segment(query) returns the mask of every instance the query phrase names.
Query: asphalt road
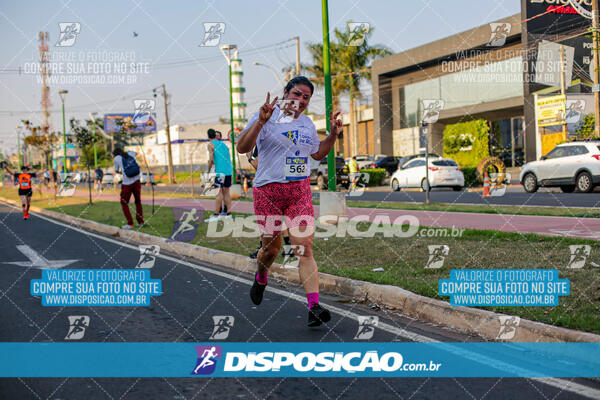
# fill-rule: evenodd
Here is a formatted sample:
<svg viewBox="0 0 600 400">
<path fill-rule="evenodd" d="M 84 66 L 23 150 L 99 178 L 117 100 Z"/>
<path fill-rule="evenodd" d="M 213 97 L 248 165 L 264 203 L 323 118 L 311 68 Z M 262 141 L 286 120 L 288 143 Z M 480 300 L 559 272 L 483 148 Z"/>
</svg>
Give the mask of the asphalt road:
<svg viewBox="0 0 600 400">
<path fill-rule="evenodd" d="M 383 342 L 402 341 L 431 341 L 466 342 L 480 340 L 429 324 L 422 323 L 392 312 L 350 302 L 343 298 L 322 295 L 321 303 L 333 310 L 333 319 L 328 325 L 310 329 L 306 327 L 307 312 L 302 292 L 296 287 L 278 285 L 272 281 L 261 305 L 257 308 L 249 300 L 250 276 L 221 269 L 213 265 L 191 262 L 174 255 L 160 254 L 151 270 L 152 278 L 162 280 L 163 295 L 152 299 L 149 307 L 43 307 L 39 298 L 29 295 L 30 280 L 41 278 L 40 267 L 15 265 L 29 260 L 17 246 L 25 245 L 48 260 L 77 260 L 64 267 L 88 269 L 134 268 L 140 256 L 137 245 L 86 232 L 34 215 L 26 222 L 18 210 L 0 205 L 0 311 L 0 342 L 66 342 L 69 315 L 85 315 L 91 318 L 81 342 L 208 342 L 212 333 L 214 315 L 230 315 L 236 319 L 226 342 L 353 342 L 358 328 L 357 315 L 378 315 L 381 321 L 371 341 Z M 308 398 L 381 399 L 573 399 L 596 398 L 600 393 L 600 382 L 592 380 L 497 379 L 368 378 L 310 379 L 306 378 L 266 379 L 218 379 L 50 378 L 0 379 L 0 399 L 110 399 L 267 398 L 304 399 Z"/>
</svg>

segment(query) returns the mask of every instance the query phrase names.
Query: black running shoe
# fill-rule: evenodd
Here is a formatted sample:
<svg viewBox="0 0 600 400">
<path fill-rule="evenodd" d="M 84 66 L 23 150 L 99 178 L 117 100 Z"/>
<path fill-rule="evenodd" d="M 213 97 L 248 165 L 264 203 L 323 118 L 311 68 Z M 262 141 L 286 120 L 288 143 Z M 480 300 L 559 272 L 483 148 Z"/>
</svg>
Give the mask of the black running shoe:
<svg viewBox="0 0 600 400">
<path fill-rule="evenodd" d="M 266 285 L 262 285 L 258 283 L 255 276 L 254 284 L 251 288 L 250 295 L 252 301 L 255 305 L 259 305 L 262 301 L 264 292 L 266 287 Z"/>
<path fill-rule="evenodd" d="M 330 321 L 331 317 L 330 312 L 322 307 L 318 304 L 316 304 L 309 310 L 308 317 L 308 327 L 315 327 L 327 322 Z"/>
<path fill-rule="evenodd" d="M 261 248 L 260 246 L 256 251 L 250 254 L 249 257 L 252 259 L 257 259 L 258 254 Z"/>
</svg>

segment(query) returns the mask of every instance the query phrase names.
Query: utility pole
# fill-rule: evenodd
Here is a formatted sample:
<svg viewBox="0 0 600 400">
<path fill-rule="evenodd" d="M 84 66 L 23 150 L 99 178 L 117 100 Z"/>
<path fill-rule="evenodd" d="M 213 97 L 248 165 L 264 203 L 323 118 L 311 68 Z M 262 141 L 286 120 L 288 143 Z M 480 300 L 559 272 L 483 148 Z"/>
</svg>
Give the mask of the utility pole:
<svg viewBox="0 0 600 400">
<path fill-rule="evenodd" d="M 96 128 L 97 128 L 96 122 L 96 118 L 97 112 L 92 112 L 94 113 L 90 113 L 91 118 L 92 118 L 94 130 L 94 141 L 93 145 L 94 157 L 94 168 L 97 169 L 97 150 L 96 146 L 97 136 Z"/>
<path fill-rule="evenodd" d="M 592 0 L 592 24 L 593 36 L 594 68 L 593 74 L 595 110 L 595 133 L 596 137 L 600 137 L 600 48 L 600 42 L 599 38 L 600 34 L 599 25 L 599 4 L 600 0 Z"/>
<path fill-rule="evenodd" d="M 565 97 L 565 103 L 566 101 L 566 93 L 565 70 L 565 52 L 564 45 L 561 44 L 560 47 L 560 85 L 561 95 Z M 562 126 L 563 132 L 565 136 L 564 139 L 566 140 L 568 133 L 568 129 L 566 121 L 566 116 L 567 115 L 563 116 L 564 120 Z"/>
<path fill-rule="evenodd" d="M 23 164 L 22 165 L 22 160 L 20 138 L 20 133 L 21 131 L 20 126 L 17 126 L 17 135 L 18 143 L 17 141 L 18 160 L 18 169 L 20 169 Z"/>
<path fill-rule="evenodd" d="M 300 43 L 299 36 L 297 36 L 293 38 L 296 42 L 296 69 L 295 73 L 297 77 L 298 76 L 300 75 Z"/>
<path fill-rule="evenodd" d="M 166 127 L 165 127 L 167 139 L 168 161 L 168 173 L 170 185 L 175 183 L 173 170 L 172 153 L 170 130 L 169 120 L 168 113 L 168 107 L 167 102 L 168 98 L 165 84 L 162 84 L 164 104 L 165 113 L 165 117 Z"/>
</svg>

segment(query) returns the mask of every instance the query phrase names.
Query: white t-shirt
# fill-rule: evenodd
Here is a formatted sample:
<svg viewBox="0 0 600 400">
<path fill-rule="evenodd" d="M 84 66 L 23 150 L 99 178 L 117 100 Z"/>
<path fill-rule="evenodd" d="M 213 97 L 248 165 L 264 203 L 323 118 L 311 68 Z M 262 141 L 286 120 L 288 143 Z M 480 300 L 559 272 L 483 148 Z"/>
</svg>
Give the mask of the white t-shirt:
<svg viewBox="0 0 600 400">
<path fill-rule="evenodd" d="M 310 155 L 318 151 L 320 143 L 316 128 L 311 119 L 302 113 L 296 120 L 287 116 L 276 106 L 270 119 L 263 127 L 258 135 L 256 144 L 258 151 L 258 168 L 252 185 L 258 187 L 274 182 L 283 183 L 309 178 L 310 173 Z M 247 130 L 258 118 L 258 111 L 250 120 L 246 128 Z"/>
<path fill-rule="evenodd" d="M 133 177 L 129 177 L 124 173 L 123 168 L 122 156 L 118 155 L 114 157 L 114 164 L 115 172 L 121 173 L 122 177 L 122 184 L 127 185 L 133 184 L 134 183 L 139 180 L 140 180 L 140 174 L 137 175 Z M 130 157 L 134 157 L 135 159 L 136 153 L 134 152 L 126 152 L 128 153 Z"/>
</svg>

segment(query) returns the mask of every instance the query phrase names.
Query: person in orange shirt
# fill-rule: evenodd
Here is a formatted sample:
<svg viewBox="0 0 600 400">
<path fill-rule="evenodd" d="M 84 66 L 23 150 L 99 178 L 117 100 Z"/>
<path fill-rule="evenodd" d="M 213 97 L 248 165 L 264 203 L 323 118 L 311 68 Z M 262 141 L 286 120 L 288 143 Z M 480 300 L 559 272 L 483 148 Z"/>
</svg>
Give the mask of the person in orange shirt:
<svg viewBox="0 0 600 400">
<path fill-rule="evenodd" d="M 21 200 L 24 219 L 26 221 L 29 217 L 29 211 L 31 199 L 33 193 L 32 186 L 32 178 L 36 177 L 36 172 L 30 172 L 29 166 L 21 166 L 21 173 L 11 171 L 5 163 L 3 168 L 9 173 L 15 177 L 15 179 L 18 183 L 18 193 Z"/>
</svg>

